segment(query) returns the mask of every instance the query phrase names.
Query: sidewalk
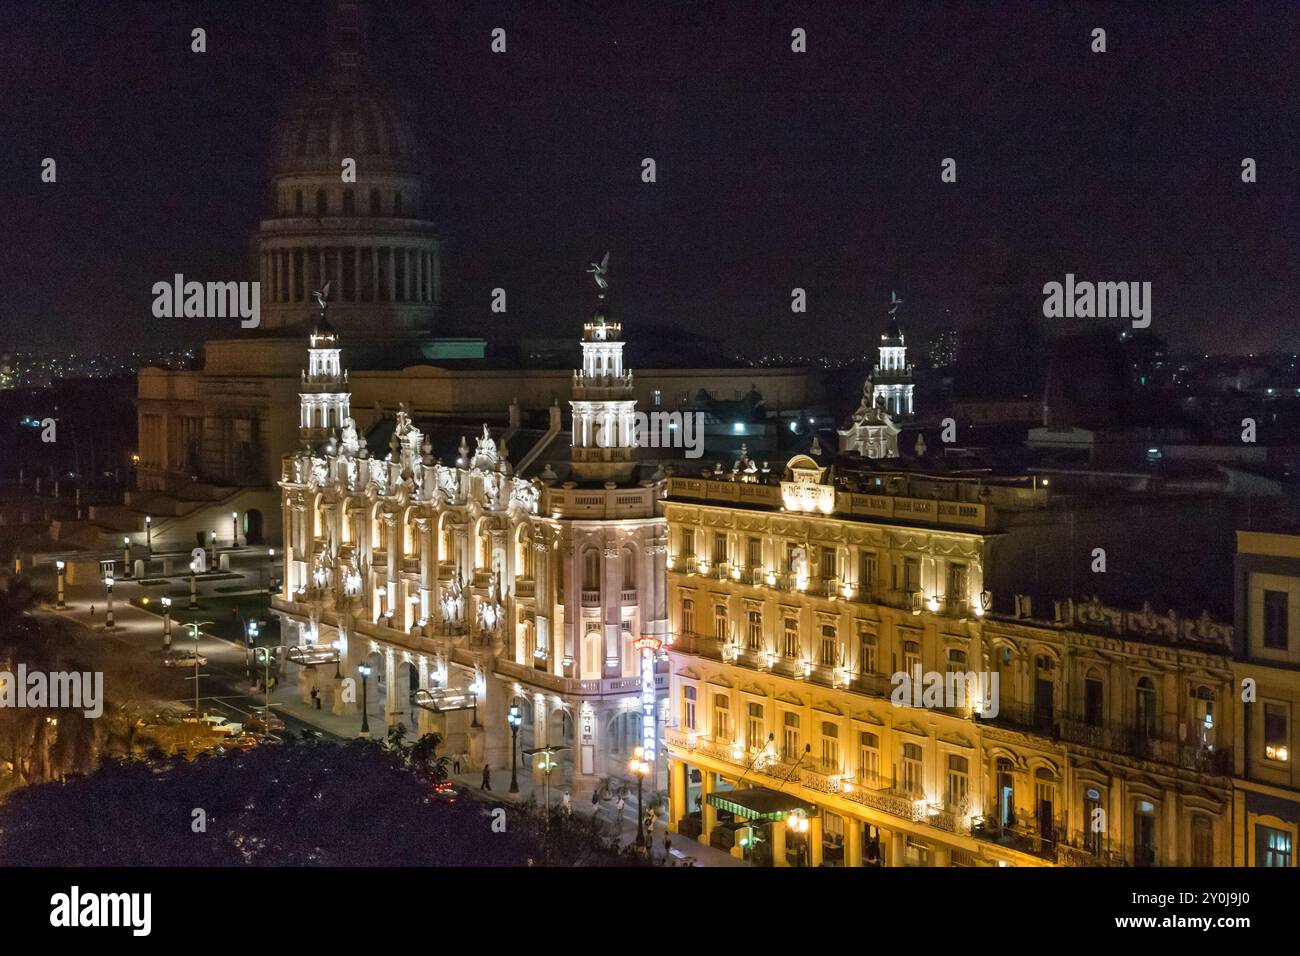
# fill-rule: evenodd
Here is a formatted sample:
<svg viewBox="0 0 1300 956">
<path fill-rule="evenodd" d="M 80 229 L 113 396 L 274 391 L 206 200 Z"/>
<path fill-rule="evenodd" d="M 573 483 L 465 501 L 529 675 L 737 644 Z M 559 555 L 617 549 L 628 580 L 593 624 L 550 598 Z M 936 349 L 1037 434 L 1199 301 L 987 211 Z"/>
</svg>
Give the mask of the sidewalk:
<svg viewBox="0 0 1300 956">
<path fill-rule="evenodd" d="M 338 716 L 327 710 L 318 710 L 298 699 L 296 690 L 291 692 L 286 688 L 280 698 L 280 690 L 272 694 L 273 709 L 292 716 L 305 723 L 340 738 L 351 739 L 359 735 L 360 714 Z M 509 794 L 510 769 L 494 768 L 491 773 L 491 791 L 482 795 L 510 802 L 526 802 L 531 796 L 539 806 L 544 802 L 545 785 L 534 782 L 531 771 L 521 764 L 518 776 L 519 794 Z M 707 846 L 690 837 L 672 833 L 672 850 L 694 858 L 700 866 L 742 867 L 748 865 L 723 851 Z M 595 806 L 588 800 L 573 802 L 573 814 L 592 814 L 609 824 L 616 821 L 615 800 L 602 800 Z M 618 833 L 625 843 L 635 840 L 637 824 L 637 802 L 634 790 L 626 800 Z M 449 775 L 454 783 L 477 796 L 482 781 L 481 768 Z M 656 821 L 652 838 L 652 850 L 656 859 L 662 860 L 664 853 L 663 840 L 666 829 L 665 822 L 661 819 Z M 388 734 L 383 715 L 375 712 L 371 700 L 370 733 L 372 738 L 381 740 Z M 558 808 L 567 789 L 564 785 L 553 782 L 549 788 L 550 805 Z"/>
<path fill-rule="evenodd" d="M 518 776 L 519 794 L 509 794 L 510 773 L 508 769 L 491 771 L 492 791 L 480 795 L 511 802 L 526 802 L 531 796 L 541 806 L 546 786 L 533 781 L 531 772 L 521 767 Z M 722 851 L 705 845 L 692 838 L 671 833 L 672 851 L 695 859 L 698 865 L 709 867 L 742 867 L 748 865 Z M 603 800 L 594 808 L 589 800 L 574 802 L 572 808 L 573 815 L 593 815 L 608 824 L 616 821 L 615 800 Z M 625 799 L 625 806 L 618 832 L 623 843 L 634 843 L 637 827 L 637 811 L 635 790 L 629 799 Z M 651 850 L 655 861 L 662 861 L 665 852 L 663 843 L 666 827 L 663 819 L 657 819 L 651 836 Z M 451 778 L 456 784 L 478 796 L 482 779 L 480 770 L 467 773 L 453 774 Z M 566 790 L 565 786 L 552 783 L 548 790 L 551 805 L 558 808 Z"/>
</svg>

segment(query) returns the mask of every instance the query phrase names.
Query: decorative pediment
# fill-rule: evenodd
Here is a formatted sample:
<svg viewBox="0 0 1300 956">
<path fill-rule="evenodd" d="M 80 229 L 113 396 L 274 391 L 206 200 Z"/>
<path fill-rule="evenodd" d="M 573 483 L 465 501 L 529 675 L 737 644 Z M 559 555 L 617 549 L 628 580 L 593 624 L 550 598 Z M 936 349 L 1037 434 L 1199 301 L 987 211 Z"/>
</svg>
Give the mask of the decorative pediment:
<svg viewBox="0 0 1300 956">
<path fill-rule="evenodd" d="M 840 717 L 844 716 L 844 711 L 830 701 L 823 701 L 813 703 L 813 710 L 831 715 Z"/>
<path fill-rule="evenodd" d="M 782 691 L 775 696 L 775 700 L 794 706 L 802 707 L 804 703 L 802 699 L 788 691 Z"/>
<path fill-rule="evenodd" d="M 912 735 L 924 738 L 929 736 L 926 729 L 917 724 L 910 721 L 896 722 L 893 728 L 895 732 Z"/>
<path fill-rule="evenodd" d="M 712 674 L 707 679 L 707 683 L 729 689 L 733 689 L 734 685 L 728 678 L 721 674 Z"/>
<path fill-rule="evenodd" d="M 966 749 L 974 749 L 974 745 L 967 739 L 960 735 L 952 733 L 948 733 L 939 736 L 937 739 L 941 743 Z"/>
<path fill-rule="evenodd" d="M 676 670 L 676 676 L 688 680 L 697 681 L 701 680 L 700 673 L 690 666 L 686 666 Z"/>
</svg>

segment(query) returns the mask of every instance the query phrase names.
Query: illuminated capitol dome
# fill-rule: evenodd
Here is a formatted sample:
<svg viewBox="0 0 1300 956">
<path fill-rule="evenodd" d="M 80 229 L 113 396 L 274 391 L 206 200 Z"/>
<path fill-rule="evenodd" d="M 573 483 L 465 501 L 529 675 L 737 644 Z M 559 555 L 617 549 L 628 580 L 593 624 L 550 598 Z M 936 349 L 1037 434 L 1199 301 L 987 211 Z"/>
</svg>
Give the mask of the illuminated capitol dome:
<svg viewBox="0 0 1300 956">
<path fill-rule="evenodd" d="M 340 0 L 330 5 L 326 70 L 291 98 L 276 127 L 271 174 L 271 211 L 261 222 L 256 242 L 262 288 L 262 322 L 270 328 L 300 324 L 310 305 L 313 291 L 330 282 L 330 318 L 349 339 L 429 334 L 440 298 L 440 242 L 429 212 L 428 158 L 421 148 L 405 104 L 370 68 L 365 19 L 357 4 Z M 355 160 L 355 182 L 345 181 L 345 161 Z"/>
</svg>

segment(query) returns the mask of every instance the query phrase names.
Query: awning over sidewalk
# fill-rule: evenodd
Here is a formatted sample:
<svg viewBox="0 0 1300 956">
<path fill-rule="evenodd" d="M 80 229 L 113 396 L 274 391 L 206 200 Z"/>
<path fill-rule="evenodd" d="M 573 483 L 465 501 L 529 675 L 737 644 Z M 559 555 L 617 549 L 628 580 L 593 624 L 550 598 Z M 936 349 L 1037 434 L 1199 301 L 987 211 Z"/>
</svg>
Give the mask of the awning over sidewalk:
<svg viewBox="0 0 1300 956">
<path fill-rule="evenodd" d="M 767 821 L 781 821 L 795 811 L 801 811 L 810 816 L 815 815 L 818 808 L 791 795 L 764 788 L 756 787 L 708 794 L 707 800 L 709 804 L 720 810 L 725 810 L 748 820 Z"/>
</svg>

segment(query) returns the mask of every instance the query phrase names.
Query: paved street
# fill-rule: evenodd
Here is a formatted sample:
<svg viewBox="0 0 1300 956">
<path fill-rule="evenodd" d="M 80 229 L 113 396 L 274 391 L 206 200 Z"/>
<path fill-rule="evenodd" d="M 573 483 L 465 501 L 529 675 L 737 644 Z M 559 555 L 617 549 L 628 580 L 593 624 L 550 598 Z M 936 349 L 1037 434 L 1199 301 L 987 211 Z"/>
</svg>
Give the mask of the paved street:
<svg viewBox="0 0 1300 956">
<path fill-rule="evenodd" d="M 163 625 L 161 616 L 128 603 L 142 593 L 159 594 L 159 586 L 142 586 L 130 579 L 117 579 L 114 589 L 114 630 L 106 630 L 106 596 L 102 585 L 83 585 L 66 589 L 66 610 L 49 612 L 81 625 L 99 638 L 150 656 L 162 669 Z M 254 710 L 267 704 L 264 690 L 252 691 L 252 680 L 260 677 L 255 667 L 249 671 L 245 648 L 201 628 L 197 648 L 208 663 L 199 668 L 199 709 L 225 714 L 230 720 L 242 722 Z M 290 668 L 284 683 L 271 692 L 270 704 L 287 726 L 280 736 L 313 729 L 332 739 L 351 739 L 360 733 L 360 714 L 338 716 L 327 710 L 317 710 L 300 699 L 296 668 Z M 545 786 L 534 783 L 530 772 L 520 770 L 518 796 L 507 793 L 511 776 L 508 769 L 493 769 L 491 799 L 544 802 Z M 741 861 L 689 838 L 673 835 L 674 860 L 689 856 L 703 866 L 744 866 Z M 228 613 L 231 599 L 246 596 L 230 589 L 239 583 L 228 580 L 200 581 L 198 591 L 200 601 Z M 177 668 L 172 672 L 176 694 L 174 701 L 160 701 L 189 709 L 194 706 L 192 668 Z M 380 738 L 386 733 L 383 696 L 372 679 L 368 701 L 371 735 Z M 637 820 L 635 789 L 626 800 L 619 831 L 625 843 L 635 839 Z M 593 814 L 613 824 L 616 817 L 615 800 L 604 800 L 594 807 L 588 800 L 573 804 L 572 813 Z M 480 796 L 481 769 L 454 775 L 455 782 L 473 796 Z M 195 649 L 190 629 L 173 621 L 172 650 Z M 657 820 L 651 842 L 656 859 L 664 856 L 664 822 Z M 548 796 L 552 805 L 559 806 L 565 789 L 552 785 Z M 173 609 L 188 606 L 188 577 L 184 578 L 185 597 L 173 596 Z M 260 585 L 258 569 L 249 569 L 249 595 Z M 177 577 L 160 590 L 175 595 Z"/>
</svg>

